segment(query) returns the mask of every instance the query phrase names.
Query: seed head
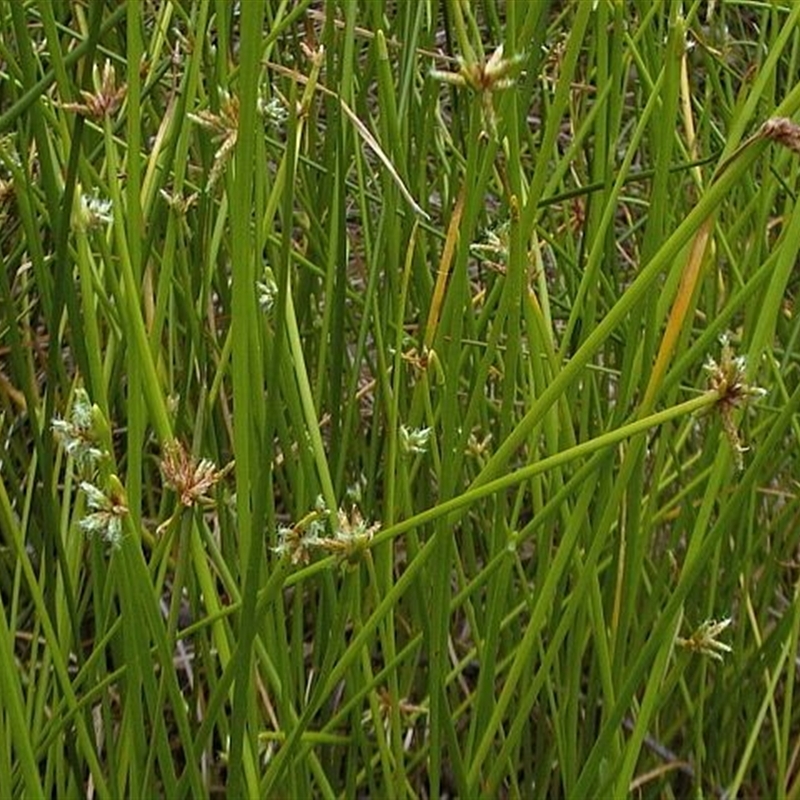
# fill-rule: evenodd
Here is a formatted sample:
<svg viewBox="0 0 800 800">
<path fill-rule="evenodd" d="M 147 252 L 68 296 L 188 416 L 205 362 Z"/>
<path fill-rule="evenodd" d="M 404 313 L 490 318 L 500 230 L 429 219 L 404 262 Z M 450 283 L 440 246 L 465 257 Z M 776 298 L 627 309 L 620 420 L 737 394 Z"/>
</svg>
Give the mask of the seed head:
<svg viewBox="0 0 800 800">
<path fill-rule="evenodd" d="M 718 636 L 732 624 L 732 618 L 726 618 L 720 621 L 706 619 L 691 635 L 688 639 L 677 637 L 675 642 L 680 646 L 692 652 L 708 656 L 721 662 L 724 655 L 732 652 L 732 648 L 728 645 L 717 640 Z"/>
<path fill-rule="evenodd" d="M 161 462 L 161 467 L 166 483 L 178 493 L 181 504 L 186 507 L 191 507 L 199 503 L 209 503 L 213 502 L 207 495 L 208 491 L 232 469 L 233 462 L 220 471 L 210 459 L 202 459 L 198 461 L 190 455 L 181 443 L 175 440 L 164 447 L 164 452 Z"/>
<path fill-rule="evenodd" d="M 101 76 L 95 65 L 94 74 L 95 92 L 81 91 L 84 103 L 65 103 L 60 106 L 67 110 L 75 112 L 100 122 L 106 117 L 111 118 L 119 108 L 126 93 L 127 88 L 125 84 L 116 85 L 116 75 L 115 70 L 109 59 L 106 59 Z"/>
<path fill-rule="evenodd" d="M 105 493 L 94 485 L 85 481 L 80 483 L 80 488 L 86 494 L 88 508 L 93 512 L 83 518 L 78 525 L 89 537 L 98 536 L 117 550 L 122 544 L 122 518 L 128 514 L 127 502 L 123 488 L 116 476 L 112 476 L 109 482 L 110 486 L 109 492 Z"/>
<path fill-rule="evenodd" d="M 90 468 L 94 467 L 106 453 L 100 446 L 99 438 L 95 429 L 95 417 L 100 414 L 99 408 L 93 406 L 85 389 L 79 387 L 75 392 L 75 397 L 69 421 L 58 418 L 54 418 L 51 423 L 52 430 L 56 436 L 62 443 L 68 455 L 72 457 L 79 469 Z"/>
<path fill-rule="evenodd" d="M 741 443 L 734 417 L 734 410 L 750 401 L 764 396 L 767 392 L 759 387 L 749 385 L 746 381 L 746 357 L 734 355 L 728 336 L 723 334 L 720 338 L 722 349 L 719 363 L 711 357 L 707 361 L 705 367 L 709 374 L 709 388 L 717 393 L 718 397 L 716 407 L 719 411 L 724 431 L 733 451 L 738 469 L 743 469 L 742 453 L 748 449 Z"/>
<path fill-rule="evenodd" d="M 763 125 L 760 132 L 762 136 L 782 145 L 788 148 L 794 152 L 800 155 L 800 125 L 787 118 L 777 117 L 768 119 Z"/>
</svg>

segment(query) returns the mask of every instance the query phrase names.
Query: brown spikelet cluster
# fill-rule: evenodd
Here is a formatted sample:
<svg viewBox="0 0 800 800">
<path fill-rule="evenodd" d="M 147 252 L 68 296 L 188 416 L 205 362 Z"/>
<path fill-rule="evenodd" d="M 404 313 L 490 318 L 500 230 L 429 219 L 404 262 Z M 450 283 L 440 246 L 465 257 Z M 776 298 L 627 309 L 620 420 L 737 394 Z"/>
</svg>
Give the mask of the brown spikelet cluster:
<svg viewBox="0 0 800 800">
<path fill-rule="evenodd" d="M 95 83 L 97 87 L 95 92 L 80 91 L 84 103 L 64 103 L 61 107 L 69 111 L 73 111 L 98 122 L 102 121 L 106 117 L 112 117 L 120 107 L 127 91 L 127 87 L 124 83 L 117 87 L 115 70 L 110 61 L 106 60 L 101 77 L 95 76 Z"/>
<path fill-rule="evenodd" d="M 717 407 L 726 437 L 729 441 L 737 468 L 741 470 L 744 466 L 742 454 L 747 450 L 740 438 L 734 416 L 734 410 L 754 399 L 762 397 L 766 394 L 765 390 L 759 387 L 749 385 L 746 381 L 746 360 L 744 356 L 735 356 L 727 335 L 722 335 L 720 339 L 722 350 L 719 362 L 710 357 L 704 366 L 709 373 L 709 388 L 718 394 Z"/>
<path fill-rule="evenodd" d="M 165 446 L 161 466 L 166 483 L 176 491 L 183 506 L 190 507 L 202 502 L 210 502 L 207 492 L 231 470 L 232 463 L 220 471 L 209 459 L 203 459 L 198 462 L 184 447 L 180 442 L 175 441 Z"/>
<path fill-rule="evenodd" d="M 239 98 L 222 91 L 220 108 L 218 113 L 204 110 L 188 115 L 191 120 L 211 133 L 218 146 L 208 181 L 208 188 L 213 187 L 222 174 L 224 167 L 231 157 L 238 138 L 239 118 Z"/>
<path fill-rule="evenodd" d="M 342 565 L 355 566 L 368 551 L 374 535 L 380 528 L 380 523 L 367 524 L 357 507 L 352 508 L 349 516 L 340 508 L 336 515 L 335 529 L 331 531 L 332 516 L 320 498 L 316 508 L 302 519 L 289 527 L 281 527 L 278 531 L 278 544 L 273 550 L 281 556 L 288 556 L 294 565 L 305 565 L 310 563 L 314 552 L 336 555 Z"/>
<path fill-rule="evenodd" d="M 763 124 L 760 132 L 761 136 L 784 146 L 796 153 L 800 155 L 800 125 L 787 118 L 779 117 L 769 119 Z"/>
</svg>

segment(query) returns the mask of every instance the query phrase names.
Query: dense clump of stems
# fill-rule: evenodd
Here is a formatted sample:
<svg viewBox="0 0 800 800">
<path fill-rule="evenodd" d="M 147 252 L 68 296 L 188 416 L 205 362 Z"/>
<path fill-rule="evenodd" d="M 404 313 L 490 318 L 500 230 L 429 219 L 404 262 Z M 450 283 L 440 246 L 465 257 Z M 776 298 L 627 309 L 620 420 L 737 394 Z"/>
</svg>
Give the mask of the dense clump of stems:
<svg viewBox="0 0 800 800">
<path fill-rule="evenodd" d="M 800 384 L 797 300 L 799 106 L 800 5 L 788 2 L 482 2 L 92 2 L 34 0 L 0 4 L 0 549 L 0 797 L 577 797 L 800 796 L 800 711 L 794 700 L 800 618 L 798 597 Z"/>
</svg>

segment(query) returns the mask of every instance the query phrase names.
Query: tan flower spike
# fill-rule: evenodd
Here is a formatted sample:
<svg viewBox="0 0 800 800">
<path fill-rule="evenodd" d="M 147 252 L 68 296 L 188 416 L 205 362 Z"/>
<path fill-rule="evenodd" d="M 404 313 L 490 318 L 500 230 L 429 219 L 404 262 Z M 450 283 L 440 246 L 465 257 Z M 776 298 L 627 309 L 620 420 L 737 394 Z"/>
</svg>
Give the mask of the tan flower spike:
<svg viewBox="0 0 800 800">
<path fill-rule="evenodd" d="M 161 466 L 166 483 L 178 493 L 181 504 L 187 508 L 200 503 L 208 503 L 213 502 L 206 493 L 233 468 L 233 461 L 220 471 L 211 460 L 203 459 L 198 462 L 186 450 L 181 443 L 176 440 L 165 446 Z"/>
<path fill-rule="evenodd" d="M 209 176 L 208 183 L 209 190 L 213 187 L 221 175 L 225 165 L 232 155 L 238 137 L 239 117 L 239 98 L 222 90 L 221 95 L 220 111 L 216 114 L 207 110 L 201 110 L 195 114 L 189 113 L 188 118 L 208 131 L 219 144 Z"/>
<path fill-rule="evenodd" d="M 99 122 L 108 117 L 112 117 L 119 108 L 125 96 L 127 88 L 125 84 L 117 86 L 115 69 L 109 60 L 106 60 L 101 77 L 98 75 L 96 67 L 94 73 L 94 81 L 97 88 L 95 92 L 81 91 L 84 103 L 65 103 L 60 106 L 66 110 L 75 112 Z"/>
<path fill-rule="evenodd" d="M 501 43 L 487 60 L 468 60 L 458 56 L 459 69 L 455 72 L 432 69 L 430 75 L 435 79 L 459 87 L 467 87 L 480 96 L 485 120 L 494 134 L 496 132 L 496 119 L 492 97 L 494 92 L 511 87 L 515 81 L 513 74 L 525 59 L 525 55 L 521 53 L 509 58 L 504 57 L 503 45 Z"/>
<path fill-rule="evenodd" d="M 716 407 L 720 415 L 724 431 L 733 452 L 737 468 L 741 470 L 743 466 L 742 454 L 748 449 L 742 444 L 733 415 L 735 409 L 755 399 L 763 397 L 767 392 L 763 389 L 746 383 L 746 360 L 744 356 L 735 356 L 727 334 L 720 338 L 721 348 L 721 356 L 719 362 L 710 357 L 704 367 L 709 373 L 709 388 L 718 394 Z"/>
<path fill-rule="evenodd" d="M 732 618 L 726 618 L 720 621 L 708 620 L 702 623 L 691 635 L 688 639 L 677 637 L 675 641 L 678 645 L 691 652 L 708 656 L 721 662 L 724 655 L 732 652 L 732 648 L 716 638 L 732 624 Z"/>
</svg>

